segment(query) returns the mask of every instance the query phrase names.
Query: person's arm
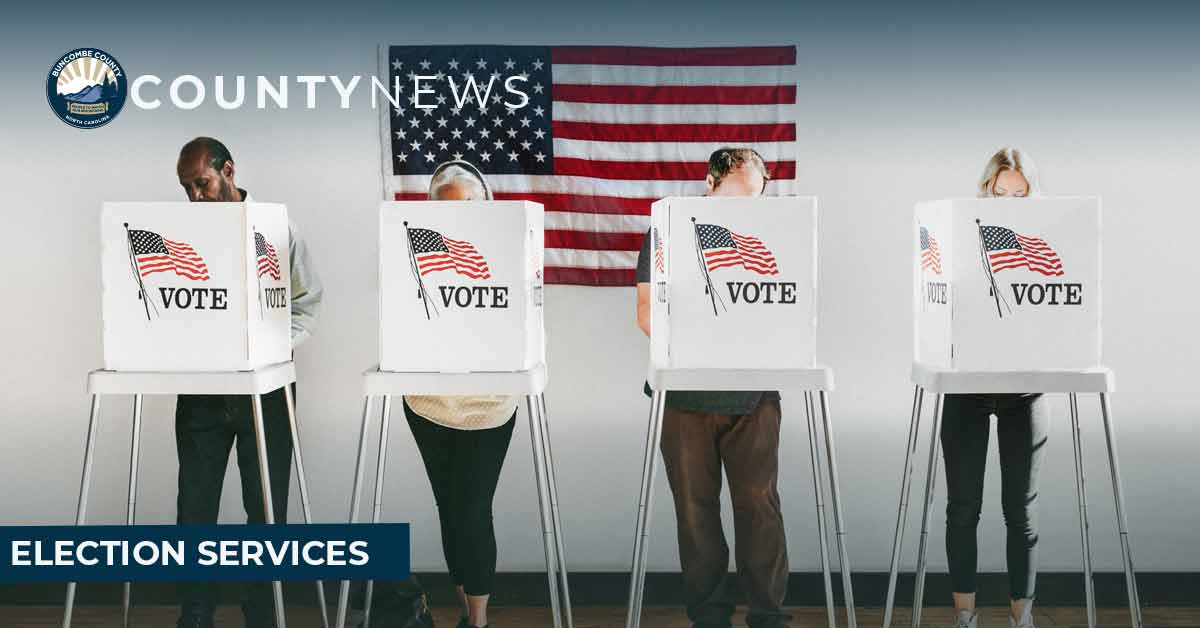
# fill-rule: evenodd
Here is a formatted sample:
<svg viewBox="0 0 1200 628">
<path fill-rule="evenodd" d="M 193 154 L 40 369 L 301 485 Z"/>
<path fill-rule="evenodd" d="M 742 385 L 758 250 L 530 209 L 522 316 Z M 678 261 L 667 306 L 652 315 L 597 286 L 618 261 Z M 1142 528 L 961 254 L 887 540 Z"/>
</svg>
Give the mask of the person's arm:
<svg viewBox="0 0 1200 628">
<path fill-rule="evenodd" d="M 650 337 L 651 299 L 652 292 L 650 283 L 637 283 L 637 324 L 646 336 Z"/>
<path fill-rule="evenodd" d="M 639 254 L 635 273 L 637 285 L 637 323 L 639 327 L 646 335 L 650 337 L 651 299 L 651 278 L 650 259 L 651 231 L 648 230 L 643 240 Z"/>
<path fill-rule="evenodd" d="M 293 350 L 309 338 L 316 331 L 323 295 L 323 288 L 310 256 L 307 246 L 297 232 L 295 225 L 289 221 L 289 247 L 291 278 L 291 343 Z"/>
</svg>

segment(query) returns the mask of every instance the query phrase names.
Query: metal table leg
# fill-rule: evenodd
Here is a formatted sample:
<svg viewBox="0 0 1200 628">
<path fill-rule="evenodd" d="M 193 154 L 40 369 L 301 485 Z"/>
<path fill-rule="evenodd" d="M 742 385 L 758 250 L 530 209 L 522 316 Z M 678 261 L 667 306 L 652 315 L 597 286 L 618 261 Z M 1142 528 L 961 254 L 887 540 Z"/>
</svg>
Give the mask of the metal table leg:
<svg viewBox="0 0 1200 628">
<path fill-rule="evenodd" d="M 348 522 L 352 524 L 356 522 L 360 503 L 364 468 L 363 464 L 367 445 L 367 434 L 372 407 L 373 397 L 368 395 L 364 400 L 363 416 L 360 431 L 359 445 L 357 454 Z M 339 588 L 339 595 L 337 613 L 336 628 L 344 628 L 348 608 L 349 588 L 350 580 L 341 580 Z"/>
<path fill-rule="evenodd" d="M 391 395 L 385 395 L 382 410 L 377 460 L 377 466 L 374 490 L 374 499 L 372 511 L 371 523 L 376 524 L 380 522 L 385 480 L 385 471 L 391 407 Z M 374 580 L 368 580 L 366 586 L 364 605 L 364 611 L 363 628 L 368 628 L 370 624 L 370 616 L 373 598 L 373 592 Z"/>
<path fill-rule="evenodd" d="M 816 427 L 815 410 L 811 392 L 805 391 L 804 396 L 806 419 L 809 441 L 809 450 L 811 462 L 817 526 L 819 556 L 822 569 L 828 628 L 836 628 L 836 614 L 831 579 L 831 572 L 824 506 L 824 492 L 818 443 L 819 435 Z"/>
<path fill-rule="evenodd" d="M 262 401 L 261 395 L 255 393 L 252 397 L 253 416 L 258 458 L 264 505 L 264 516 L 266 524 L 273 525 L 275 521 L 272 498 L 265 432 L 263 420 Z M 277 580 L 272 582 L 272 586 L 274 593 L 276 624 L 278 628 L 286 628 L 286 621 L 281 582 Z"/>
<path fill-rule="evenodd" d="M 931 440 L 924 498 L 921 531 L 918 554 L 917 572 L 915 582 L 912 618 L 912 628 L 920 628 L 921 615 L 923 604 L 925 578 L 927 567 L 927 555 L 930 513 L 934 499 L 940 443 L 940 431 L 942 420 L 943 401 L 944 395 L 938 394 L 935 398 L 933 423 L 931 433 Z"/>
<path fill-rule="evenodd" d="M 893 614 L 904 530 L 905 531 L 912 477 L 912 458 L 917 452 L 919 427 L 924 396 L 924 390 L 919 386 L 914 386 L 913 402 L 903 471 L 901 477 L 900 497 L 889 572 L 888 587 L 885 602 L 883 622 L 883 628 L 890 628 Z"/>
<path fill-rule="evenodd" d="M 640 624 L 647 555 L 646 549 L 649 525 L 652 512 L 654 475 L 656 471 L 657 453 L 661 439 L 662 417 L 665 404 L 666 391 L 654 391 L 648 424 L 637 520 L 635 531 L 635 543 L 630 586 L 630 601 L 626 621 L 626 628 L 639 628 Z"/>
<path fill-rule="evenodd" d="M 548 483 L 554 538 L 556 545 L 558 563 L 557 567 L 560 581 L 560 589 L 562 597 L 563 611 L 567 628 L 574 628 L 573 617 L 565 554 L 563 528 L 560 512 L 556 482 L 556 477 L 549 428 L 549 422 L 544 393 L 540 393 L 537 397 L 542 437 L 545 453 L 546 472 Z"/>
<path fill-rule="evenodd" d="M 551 515 L 544 445 L 541 431 L 540 410 L 536 395 L 526 395 L 535 478 L 538 495 L 539 511 L 543 540 L 553 623 L 555 628 L 562 628 L 561 608 L 559 594 L 557 568 L 558 560 Z"/>
<path fill-rule="evenodd" d="M 1143 622 L 1133 563 L 1132 554 L 1128 531 L 1128 523 L 1126 514 L 1115 439 L 1115 432 L 1112 424 L 1108 396 L 1104 393 L 1099 394 L 1111 477 L 1118 524 L 1129 605 L 1133 628 L 1143 628 Z"/>
<path fill-rule="evenodd" d="M 303 514 L 305 524 L 313 523 L 306 479 L 306 475 L 302 459 L 302 450 L 294 400 L 292 394 L 291 385 L 285 385 L 284 390 L 290 425 L 293 445 L 293 451 Z M 323 628 L 329 628 L 327 607 L 324 588 L 321 580 L 316 580 L 317 598 Z"/>
<path fill-rule="evenodd" d="M 836 538 L 839 555 L 844 600 L 847 611 L 848 628 L 857 628 L 856 614 L 852 586 L 852 574 L 849 561 L 843 512 L 840 495 L 840 487 L 832 422 L 827 393 L 823 390 L 817 392 L 824 428 L 824 432 Z"/>
<path fill-rule="evenodd" d="M 100 409 L 100 395 L 94 393 L 92 396 L 87 437 L 86 437 L 80 490 L 76 512 L 75 525 L 82 525 L 85 520 L 93 458 L 97 434 L 97 426 Z M 62 624 L 63 628 L 69 628 L 71 624 L 76 588 L 76 582 L 68 583 Z"/>
<path fill-rule="evenodd" d="M 1080 523 L 1081 546 L 1085 580 L 1085 591 L 1088 628 L 1096 628 L 1096 610 L 1092 558 L 1090 548 L 1090 528 L 1087 511 L 1086 485 L 1083 461 L 1077 394 L 1069 393 L 1069 401 L 1072 441 L 1074 456 L 1078 511 Z"/>
<path fill-rule="evenodd" d="M 133 525 L 135 520 L 138 473 L 140 450 L 140 442 L 142 403 L 143 399 L 141 394 L 135 394 L 134 398 L 128 487 L 127 498 L 127 510 L 126 525 Z M 125 628 L 129 627 L 131 603 L 131 582 L 123 582 L 122 615 L 122 624 Z"/>
</svg>

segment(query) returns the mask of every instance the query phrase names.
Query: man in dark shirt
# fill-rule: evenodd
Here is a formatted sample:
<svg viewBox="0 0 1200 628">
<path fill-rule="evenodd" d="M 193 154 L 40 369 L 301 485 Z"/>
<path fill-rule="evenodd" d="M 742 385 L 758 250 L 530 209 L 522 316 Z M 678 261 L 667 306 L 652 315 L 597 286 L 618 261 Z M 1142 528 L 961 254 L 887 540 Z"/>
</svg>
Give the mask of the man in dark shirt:
<svg viewBox="0 0 1200 628">
<path fill-rule="evenodd" d="M 734 608 L 728 585 L 729 549 L 721 523 L 720 500 L 723 467 L 728 478 L 734 514 L 736 561 L 739 584 L 749 603 L 748 623 L 751 627 L 785 627 L 791 618 L 782 611 L 789 569 L 784 528 L 777 485 L 781 411 L 779 392 L 731 391 L 674 391 L 666 394 L 661 450 L 674 499 L 687 614 L 696 628 L 729 628 Z M 769 177 L 763 159 L 751 148 L 723 148 L 710 155 L 706 180 L 709 196 L 760 196 Z M 651 272 L 650 236 L 648 232 L 637 261 L 637 321 L 643 332 L 650 336 Z"/>
</svg>

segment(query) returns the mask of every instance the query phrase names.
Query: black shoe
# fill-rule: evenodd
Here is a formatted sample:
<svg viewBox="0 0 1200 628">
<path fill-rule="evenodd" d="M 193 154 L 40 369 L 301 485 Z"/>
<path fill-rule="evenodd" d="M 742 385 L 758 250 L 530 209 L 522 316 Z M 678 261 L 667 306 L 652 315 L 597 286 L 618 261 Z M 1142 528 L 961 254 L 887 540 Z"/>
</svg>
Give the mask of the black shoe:
<svg viewBox="0 0 1200 628">
<path fill-rule="evenodd" d="M 176 628 L 215 628 L 213 615 L 183 615 L 177 621 Z"/>
</svg>

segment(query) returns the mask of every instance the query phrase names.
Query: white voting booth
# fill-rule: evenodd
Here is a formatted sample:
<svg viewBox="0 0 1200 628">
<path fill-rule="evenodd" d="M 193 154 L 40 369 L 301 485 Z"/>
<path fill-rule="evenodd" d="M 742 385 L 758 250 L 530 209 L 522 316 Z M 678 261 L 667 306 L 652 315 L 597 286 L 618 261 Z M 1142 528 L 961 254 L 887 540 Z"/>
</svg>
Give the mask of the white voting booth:
<svg viewBox="0 0 1200 628">
<path fill-rule="evenodd" d="M 525 201 L 458 202 L 385 202 L 380 211 L 380 371 L 410 372 L 524 371 L 544 362 L 542 287 L 543 249 L 543 214 L 541 205 Z"/>
<path fill-rule="evenodd" d="M 101 264 L 105 369 L 124 371 L 245 371 L 290 360 L 290 279 L 288 218 L 284 205 L 266 203 L 112 202 L 104 204 L 101 220 Z"/>
<path fill-rule="evenodd" d="M 1100 364 L 1100 202 L 1096 197 L 1058 198 L 953 199 L 917 204 L 912 239 L 915 248 L 914 285 L 915 360 L 926 365 L 958 370 L 1041 370 L 1094 368 Z"/>
<path fill-rule="evenodd" d="M 816 363 L 817 299 L 817 199 L 810 197 L 671 197 L 653 203 L 651 219 L 651 341 L 648 381 L 654 391 L 644 463 L 635 540 L 627 628 L 640 626 L 654 480 L 666 394 L 670 390 L 803 390 L 807 420 L 829 625 L 835 622 L 828 541 L 826 537 L 824 499 L 816 417 L 818 410 L 822 418 L 832 506 L 849 626 L 856 626 L 831 421 L 826 394 L 833 386 L 831 370 Z"/>
<path fill-rule="evenodd" d="M 380 204 L 380 365 L 364 372 L 364 405 L 349 517 L 351 524 L 357 520 L 360 505 L 369 422 L 375 397 L 383 397 L 371 522 L 377 523 L 381 517 L 392 396 L 408 394 L 431 395 L 521 395 L 526 398 L 554 627 L 573 626 L 562 531 L 544 395 L 546 380 L 543 304 L 543 209 L 540 204 L 522 201 L 405 201 Z M 346 627 L 349 602 L 349 581 L 342 581 L 339 591 L 336 628 Z M 374 584 L 368 581 L 363 612 L 362 625 L 369 626 Z"/>
<path fill-rule="evenodd" d="M 1101 365 L 1101 232 L 1100 199 L 1093 197 L 1054 198 L 952 199 L 916 204 L 911 238 L 913 243 L 914 393 L 885 607 L 884 628 L 890 628 L 911 483 L 912 458 L 918 447 L 918 434 L 926 392 L 935 395 L 911 626 L 919 628 L 923 602 L 930 513 L 935 490 L 944 394 L 1068 393 L 1069 399 L 1089 627 L 1096 627 L 1096 618 L 1078 406 L 1079 393 L 1098 393 L 1105 436 L 1133 626 L 1142 626 L 1108 396 L 1113 389 L 1113 373 Z"/>
<path fill-rule="evenodd" d="M 131 526 L 135 521 L 142 401 L 145 394 L 245 395 L 252 408 L 259 460 L 266 459 L 261 397 L 283 387 L 287 405 L 304 521 L 312 521 L 291 384 L 296 380 L 290 344 L 290 257 L 287 209 L 277 203 L 108 202 L 103 204 L 100 225 L 104 369 L 89 373 L 88 390 L 92 400 L 75 524 L 84 525 L 101 400 L 104 395 L 128 394 L 134 397 L 126 521 Z M 266 523 L 275 523 L 268 465 L 259 464 Z M 273 582 L 277 626 L 286 628 L 281 584 Z M 76 586 L 68 583 L 63 628 L 71 624 Z M 123 625 L 130 625 L 131 585 L 125 582 L 123 594 Z M 316 583 L 323 624 L 328 627 L 323 585 Z"/>
</svg>

